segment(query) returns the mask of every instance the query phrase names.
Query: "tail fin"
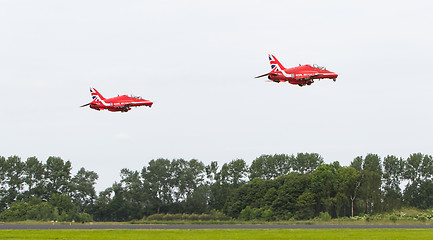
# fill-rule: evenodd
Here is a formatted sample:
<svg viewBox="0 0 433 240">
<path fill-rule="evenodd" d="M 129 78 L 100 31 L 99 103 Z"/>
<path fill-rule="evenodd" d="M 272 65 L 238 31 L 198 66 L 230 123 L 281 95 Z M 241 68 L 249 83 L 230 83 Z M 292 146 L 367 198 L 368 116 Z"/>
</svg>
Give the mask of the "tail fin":
<svg viewBox="0 0 433 240">
<path fill-rule="evenodd" d="M 95 88 L 90 88 L 90 92 L 93 100 L 96 101 L 106 100 L 105 99 Z"/>
<path fill-rule="evenodd" d="M 276 57 L 270 54 L 269 55 L 269 59 L 271 66 L 272 71 L 270 72 L 280 71 L 284 69 L 285 69 L 281 63 L 276 59 L 278 58 L 274 58 Z"/>
</svg>

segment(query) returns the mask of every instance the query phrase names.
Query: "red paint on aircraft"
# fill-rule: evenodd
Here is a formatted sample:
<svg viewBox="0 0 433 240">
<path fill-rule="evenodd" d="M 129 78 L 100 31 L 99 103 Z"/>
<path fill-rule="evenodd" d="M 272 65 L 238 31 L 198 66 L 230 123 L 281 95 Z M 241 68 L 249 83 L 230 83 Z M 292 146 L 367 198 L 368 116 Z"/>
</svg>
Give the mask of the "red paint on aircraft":
<svg viewBox="0 0 433 240">
<path fill-rule="evenodd" d="M 256 77 L 257 78 L 267 76 L 269 80 L 279 83 L 280 82 L 287 82 L 291 84 L 296 84 L 300 86 L 311 85 L 315 79 L 333 79 L 335 82 L 338 75 L 337 74 L 326 69 L 326 68 L 315 65 L 301 65 L 296 67 L 290 68 L 284 68 L 283 66 L 273 55 L 269 54 L 269 59 L 271 66 L 272 71 L 266 74 L 261 75 Z"/>
<path fill-rule="evenodd" d="M 95 88 L 90 88 L 90 90 L 93 101 L 87 104 L 81 106 L 81 107 L 90 106 L 90 108 L 97 110 L 106 110 L 114 112 L 128 112 L 132 107 L 147 106 L 151 107 L 153 103 L 150 101 L 137 96 L 131 96 L 123 95 L 111 98 L 104 98 Z"/>
</svg>

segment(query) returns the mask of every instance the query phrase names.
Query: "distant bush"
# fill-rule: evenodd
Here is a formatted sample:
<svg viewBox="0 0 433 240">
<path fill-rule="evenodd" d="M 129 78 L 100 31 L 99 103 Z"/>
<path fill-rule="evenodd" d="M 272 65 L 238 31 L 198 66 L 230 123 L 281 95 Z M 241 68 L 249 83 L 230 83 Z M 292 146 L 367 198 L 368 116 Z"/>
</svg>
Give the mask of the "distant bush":
<svg viewBox="0 0 433 240">
<path fill-rule="evenodd" d="M 150 221 L 162 221 L 165 215 L 166 214 L 154 214 L 149 216 L 145 219 L 147 220 Z"/>
<path fill-rule="evenodd" d="M 227 216 L 222 212 L 218 210 L 211 210 L 209 215 L 215 220 L 226 221 L 231 220 L 231 218 Z"/>
<path fill-rule="evenodd" d="M 199 220 L 199 215 L 197 214 L 191 214 L 190 216 L 189 214 L 189 219 L 187 219 L 191 221 L 195 221 Z"/>
<path fill-rule="evenodd" d="M 250 206 L 245 207 L 243 210 L 241 210 L 239 217 L 239 219 L 247 221 L 252 219 L 252 210 Z"/>
<path fill-rule="evenodd" d="M 290 212 L 286 212 L 286 213 L 278 218 L 281 220 L 290 220 L 293 216 L 294 215 Z"/>
<path fill-rule="evenodd" d="M 375 221 L 379 221 L 384 219 L 383 215 L 379 214 L 371 216 L 371 220 Z"/>
<path fill-rule="evenodd" d="M 398 219 L 397 215 L 393 214 L 389 216 L 389 220 L 390 220 L 395 223 L 395 221 L 396 223 Z"/>
<path fill-rule="evenodd" d="M 351 220 L 355 221 L 364 220 L 364 218 L 360 216 L 353 216 L 355 217 L 350 217 L 350 221 Z"/>
<path fill-rule="evenodd" d="M 184 219 L 184 216 L 181 214 L 167 214 L 163 216 L 162 219 L 162 220 L 167 221 L 182 220 Z"/>
<path fill-rule="evenodd" d="M 92 216 L 90 214 L 86 213 L 80 213 L 79 216 L 78 221 L 81 222 L 92 222 L 93 220 Z"/>
<path fill-rule="evenodd" d="M 194 214 L 156 214 L 150 215 L 144 218 L 145 221 L 221 221 L 228 220 L 232 219 L 226 216 L 222 213 L 222 212 L 214 210 L 209 214 L 200 214 L 202 215 Z"/>
<path fill-rule="evenodd" d="M 23 201 L 18 201 L 13 203 L 12 203 L 9 209 L 7 209 L 0 213 L 0 220 L 3 221 L 22 221 L 27 219 L 27 213 L 30 209 L 28 208 L 30 208 L 29 204 Z"/>
<path fill-rule="evenodd" d="M 262 213 L 261 218 L 266 221 L 271 221 L 275 220 L 274 215 L 271 209 L 266 209 L 268 210 L 264 210 Z"/>
<path fill-rule="evenodd" d="M 200 221 L 207 221 L 216 220 L 212 218 L 214 218 L 214 217 L 208 214 L 200 214 L 202 215 L 198 215 L 200 216 L 198 217 Z"/>
<path fill-rule="evenodd" d="M 367 214 L 366 213 L 363 217 L 364 220 L 368 222 L 371 222 L 369 221 L 373 220 L 371 216 Z"/>
<path fill-rule="evenodd" d="M 85 222 L 89 222 L 93 221 L 91 215 L 84 213 L 77 212 L 75 209 L 63 210 L 59 211 L 58 207 L 52 205 L 51 202 L 45 202 L 38 198 L 34 198 L 29 201 L 17 201 L 11 204 L 9 208 L 0 213 L 0 220 L 8 222 L 15 221 L 33 220 L 40 221 L 68 221 Z M 66 200 L 71 201 L 69 197 L 67 197 Z"/>
<path fill-rule="evenodd" d="M 275 220 L 275 216 L 273 211 L 269 208 L 251 208 L 250 206 L 246 206 L 241 212 L 238 219 L 246 221 L 253 220 L 260 220 L 271 221 Z"/>
<path fill-rule="evenodd" d="M 423 215 L 419 215 L 418 217 L 417 215 L 417 220 L 423 222 L 427 221 L 427 217 Z"/>
<path fill-rule="evenodd" d="M 327 212 L 320 212 L 318 218 L 322 221 L 330 221 L 332 219 L 329 213 Z"/>
</svg>

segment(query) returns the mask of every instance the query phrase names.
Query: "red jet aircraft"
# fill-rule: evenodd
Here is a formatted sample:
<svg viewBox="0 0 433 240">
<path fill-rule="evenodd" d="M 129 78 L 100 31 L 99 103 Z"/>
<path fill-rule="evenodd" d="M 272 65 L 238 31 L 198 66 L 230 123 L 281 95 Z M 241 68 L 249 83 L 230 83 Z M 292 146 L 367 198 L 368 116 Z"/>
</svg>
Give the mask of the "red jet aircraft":
<svg viewBox="0 0 433 240">
<path fill-rule="evenodd" d="M 325 79 L 327 78 L 332 79 L 335 81 L 338 76 L 336 73 L 326 70 L 326 68 L 315 65 L 312 66 L 308 65 L 301 65 L 296 67 L 290 68 L 284 68 L 280 62 L 273 55 L 269 54 L 269 59 L 271 66 L 272 71 L 266 74 L 261 75 L 256 77 L 257 78 L 268 76 L 268 79 L 278 83 L 281 82 L 288 82 L 291 84 L 297 84 L 300 86 L 311 85 L 315 79 Z"/>
<path fill-rule="evenodd" d="M 142 97 L 124 95 L 116 97 L 105 99 L 95 88 L 90 88 L 90 90 L 93 101 L 80 107 L 84 107 L 90 105 L 90 108 L 97 110 L 106 110 L 114 112 L 120 111 L 121 112 L 128 112 L 133 107 L 143 106 L 147 106 L 152 107 L 153 102 L 140 98 Z"/>
</svg>

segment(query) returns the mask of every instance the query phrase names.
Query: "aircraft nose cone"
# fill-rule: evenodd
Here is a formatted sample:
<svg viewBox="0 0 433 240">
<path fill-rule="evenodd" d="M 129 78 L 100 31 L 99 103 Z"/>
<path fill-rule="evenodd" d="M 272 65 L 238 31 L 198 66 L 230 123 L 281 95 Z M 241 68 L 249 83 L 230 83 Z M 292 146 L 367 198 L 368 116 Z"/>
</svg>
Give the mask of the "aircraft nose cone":
<svg viewBox="0 0 433 240">
<path fill-rule="evenodd" d="M 333 78 L 334 79 L 338 77 L 338 74 L 334 73 L 335 72 L 330 72 L 330 78 Z"/>
</svg>

